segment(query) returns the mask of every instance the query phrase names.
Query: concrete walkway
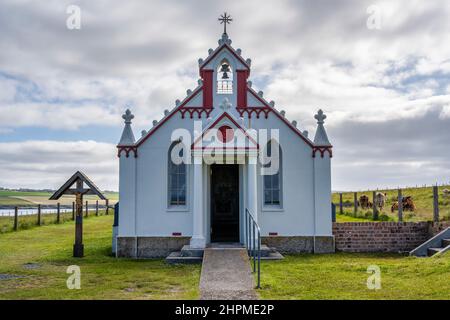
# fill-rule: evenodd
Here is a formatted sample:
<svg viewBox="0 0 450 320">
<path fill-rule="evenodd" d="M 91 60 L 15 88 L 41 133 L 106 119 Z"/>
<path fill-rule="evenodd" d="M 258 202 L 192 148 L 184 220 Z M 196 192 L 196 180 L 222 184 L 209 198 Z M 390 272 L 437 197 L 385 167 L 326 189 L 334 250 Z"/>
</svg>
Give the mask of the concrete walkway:
<svg viewBox="0 0 450 320">
<path fill-rule="evenodd" d="M 258 299 L 255 289 L 255 284 L 250 265 L 247 253 L 245 248 L 206 248 L 204 252 L 200 283 L 200 299 L 204 300 L 233 299 L 241 300 L 244 299 Z"/>
</svg>

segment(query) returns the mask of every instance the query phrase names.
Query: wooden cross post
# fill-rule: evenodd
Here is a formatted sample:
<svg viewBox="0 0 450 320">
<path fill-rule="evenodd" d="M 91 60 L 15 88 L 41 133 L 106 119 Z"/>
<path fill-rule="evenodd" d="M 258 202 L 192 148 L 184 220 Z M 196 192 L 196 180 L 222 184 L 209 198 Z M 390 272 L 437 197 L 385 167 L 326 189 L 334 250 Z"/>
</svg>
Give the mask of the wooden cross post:
<svg viewBox="0 0 450 320">
<path fill-rule="evenodd" d="M 343 195 L 341 192 L 339 195 L 339 201 L 340 199 L 339 205 L 340 213 L 342 216 L 343 212 Z"/>
<path fill-rule="evenodd" d="M 403 221 L 403 200 L 402 191 L 399 187 L 398 192 L 398 221 L 401 222 Z"/>
<path fill-rule="evenodd" d="M 83 237 L 83 195 L 82 191 L 83 187 L 83 183 L 81 180 L 77 180 L 75 197 L 76 197 L 76 210 L 75 233 L 75 242 L 73 248 L 73 257 L 84 257 L 84 247 L 82 239 Z"/>
<path fill-rule="evenodd" d="M 50 197 L 50 200 L 56 200 L 65 194 L 75 195 L 75 210 L 76 214 L 75 219 L 75 239 L 73 247 L 73 257 L 84 257 L 83 232 L 83 194 L 97 195 L 101 200 L 107 200 L 104 196 L 91 180 L 81 172 L 77 171 L 67 182 Z M 77 186 L 73 189 L 70 189 L 73 185 Z"/>
<path fill-rule="evenodd" d="M 357 192 L 354 192 L 354 213 L 355 217 L 357 215 L 358 207 Z"/>
</svg>

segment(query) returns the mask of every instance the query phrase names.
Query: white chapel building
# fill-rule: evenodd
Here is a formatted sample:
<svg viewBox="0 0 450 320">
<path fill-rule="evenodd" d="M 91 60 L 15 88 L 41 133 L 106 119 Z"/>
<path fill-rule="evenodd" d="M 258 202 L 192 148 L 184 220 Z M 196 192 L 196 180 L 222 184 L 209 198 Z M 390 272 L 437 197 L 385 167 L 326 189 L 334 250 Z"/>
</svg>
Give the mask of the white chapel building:
<svg viewBox="0 0 450 320">
<path fill-rule="evenodd" d="M 294 253 L 304 252 L 319 253 L 334 252 L 334 238 L 332 232 L 331 199 L 331 166 L 332 148 L 324 127 L 325 116 L 320 109 L 315 116 L 317 127 L 313 140 L 308 136 L 308 132 L 299 130 L 296 122 L 287 120 L 284 112 L 276 109 L 273 101 L 267 101 L 262 92 L 255 92 L 250 81 L 251 59 L 243 59 L 241 50 L 232 48 L 229 36 L 224 31 L 216 49 L 209 49 L 207 57 L 198 61 L 200 79 L 195 90 L 187 90 L 187 95 L 171 110 L 166 110 L 162 119 L 153 122 L 153 126 L 136 141 L 131 126 L 133 116 L 129 110 L 123 115 L 125 126 L 117 148 L 120 163 L 118 220 L 114 228 L 113 247 L 118 257 L 134 257 L 139 258 L 164 257 L 186 245 L 199 250 L 217 242 L 244 244 L 248 238 L 245 221 L 247 211 L 260 226 L 262 243 L 281 252 Z"/>
</svg>

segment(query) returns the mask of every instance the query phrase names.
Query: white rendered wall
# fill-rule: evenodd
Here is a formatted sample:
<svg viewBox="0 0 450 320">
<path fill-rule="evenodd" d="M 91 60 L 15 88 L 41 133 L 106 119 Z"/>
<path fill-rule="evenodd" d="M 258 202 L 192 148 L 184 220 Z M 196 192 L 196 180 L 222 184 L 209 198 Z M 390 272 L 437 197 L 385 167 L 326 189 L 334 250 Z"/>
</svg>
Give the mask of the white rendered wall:
<svg viewBox="0 0 450 320">
<path fill-rule="evenodd" d="M 120 172 L 119 175 L 119 225 L 118 236 L 135 236 L 135 205 L 136 185 L 135 181 L 136 169 L 136 160 L 133 153 L 130 153 L 128 159 L 123 152 L 119 161 L 120 162 L 119 167 Z"/>
<path fill-rule="evenodd" d="M 314 165 L 315 181 L 314 185 L 315 191 L 315 212 L 316 236 L 328 236 L 332 235 L 331 201 L 331 171 L 330 158 L 327 151 L 322 159 L 320 152 L 317 152 L 314 161 Z"/>
</svg>

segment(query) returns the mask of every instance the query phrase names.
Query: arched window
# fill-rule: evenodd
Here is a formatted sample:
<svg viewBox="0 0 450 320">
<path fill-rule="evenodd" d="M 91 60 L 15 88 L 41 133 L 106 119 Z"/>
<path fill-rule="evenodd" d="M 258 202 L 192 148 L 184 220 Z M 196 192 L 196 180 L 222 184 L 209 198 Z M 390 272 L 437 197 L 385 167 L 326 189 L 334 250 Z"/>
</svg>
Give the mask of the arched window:
<svg viewBox="0 0 450 320">
<path fill-rule="evenodd" d="M 168 153 L 168 200 L 169 206 L 186 206 L 187 175 L 186 164 L 182 161 L 184 157 L 183 143 L 179 141 L 175 141 L 170 147 Z"/>
<path fill-rule="evenodd" d="M 217 93 L 220 94 L 232 94 L 233 92 L 233 74 L 230 63 L 225 59 L 223 59 L 221 63 L 219 65 L 217 71 Z"/>
<path fill-rule="evenodd" d="M 263 182 L 263 198 L 265 206 L 274 206 L 281 207 L 282 203 L 282 153 L 281 148 L 278 142 L 272 140 L 267 143 L 266 148 L 266 154 L 269 160 L 266 164 L 263 165 L 264 169 Z"/>
</svg>

